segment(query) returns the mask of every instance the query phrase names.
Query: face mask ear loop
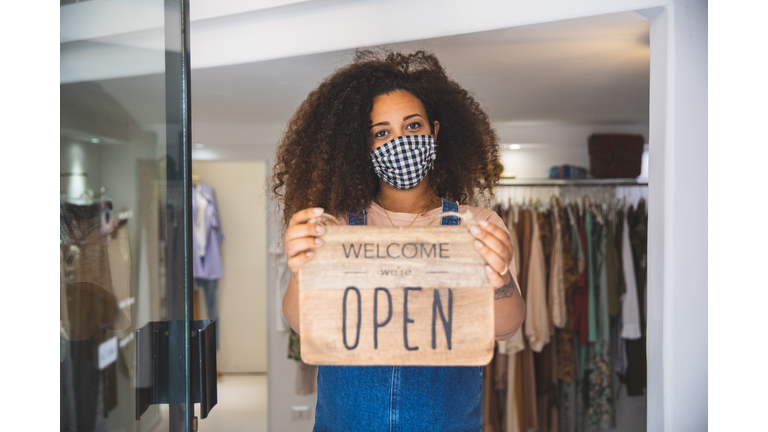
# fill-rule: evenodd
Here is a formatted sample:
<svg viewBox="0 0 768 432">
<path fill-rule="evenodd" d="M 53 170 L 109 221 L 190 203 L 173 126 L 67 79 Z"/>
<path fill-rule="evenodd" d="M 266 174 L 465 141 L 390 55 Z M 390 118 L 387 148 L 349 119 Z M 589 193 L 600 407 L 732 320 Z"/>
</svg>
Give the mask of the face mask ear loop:
<svg viewBox="0 0 768 432">
<path fill-rule="evenodd" d="M 435 150 L 438 145 L 438 143 L 433 133 L 432 137 L 435 144 Z M 435 166 L 435 162 L 433 159 L 430 170 L 434 170 L 435 169 L 434 164 Z M 435 152 L 435 159 L 436 157 L 436 150 Z"/>
</svg>

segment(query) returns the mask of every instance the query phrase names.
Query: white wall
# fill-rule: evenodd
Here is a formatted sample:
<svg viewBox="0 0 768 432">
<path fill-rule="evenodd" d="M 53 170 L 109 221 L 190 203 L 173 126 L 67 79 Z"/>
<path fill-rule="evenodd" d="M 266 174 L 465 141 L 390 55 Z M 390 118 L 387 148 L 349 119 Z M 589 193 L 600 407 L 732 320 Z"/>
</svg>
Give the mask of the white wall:
<svg viewBox="0 0 768 432">
<path fill-rule="evenodd" d="M 648 271 L 648 430 L 683 431 L 701 431 L 708 429 L 708 256 L 708 164 L 707 137 L 708 81 L 707 65 L 708 31 L 708 6 L 706 1 L 675 0 L 671 6 L 645 12 L 651 21 L 651 46 L 650 159 Z"/>
<path fill-rule="evenodd" d="M 220 348 L 217 365 L 220 372 L 267 372 L 267 270 L 266 205 L 263 192 L 267 165 L 262 161 L 235 162 L 209 161 L 193 161 L 192 172 L 201 176 L 203 182 L 212 185 L 216 190 L 222 227 L 225 239 L 222 245 L 222 255 L 224 275 L 219 282 Z"/>
</svg>

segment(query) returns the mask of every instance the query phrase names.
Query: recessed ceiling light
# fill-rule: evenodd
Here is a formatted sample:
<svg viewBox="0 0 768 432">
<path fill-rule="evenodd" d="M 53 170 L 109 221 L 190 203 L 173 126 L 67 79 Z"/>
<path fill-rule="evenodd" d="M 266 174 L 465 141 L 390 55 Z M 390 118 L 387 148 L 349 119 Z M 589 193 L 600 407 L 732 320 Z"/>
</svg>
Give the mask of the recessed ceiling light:
<svg viewBox="0 0 768 432">
<path fill-rule="evenodd" d="M 509 147 L 509 149 L 514 150 L 518 150 L 522 148 L 522 145 L 520 144 L 510 144 Z"/>
<path fill-rule="evenodd" d="M 196 143 L 194 144 L 195 148 L 204 148 L 205 146 L 205 144 L 203 143 Z"/>
<path fill-rule="evenodd" d="M 98 138 L 93 138 L 92 137 L 91 142 L 96 144 L 101 142 L 100 141 Z"/>
</svg>

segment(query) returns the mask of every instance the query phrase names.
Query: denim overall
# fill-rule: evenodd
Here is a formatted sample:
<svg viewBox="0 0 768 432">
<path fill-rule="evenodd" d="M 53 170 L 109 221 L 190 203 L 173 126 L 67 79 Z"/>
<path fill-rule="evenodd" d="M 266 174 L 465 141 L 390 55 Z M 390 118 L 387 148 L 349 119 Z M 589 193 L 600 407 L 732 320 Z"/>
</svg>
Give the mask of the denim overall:
<svg viewBox="0 0 768 432">
<path fill-rule="evenodd" d="M 313 432 L 349 432 L 440 431 L 482 432 L 481 411 L 482 367 L 433 366 L 319 366 L 317 386 L 318 395 Z M 365 210 L 359 214 L 349 213 L 349 225 L 368 225 Z M 458 212 L 458 205 L 442 198 L 442 212 Z M 459 225 L 459 218 L 451 216 L 441 218 L 441 225 Z"/>
</svg>

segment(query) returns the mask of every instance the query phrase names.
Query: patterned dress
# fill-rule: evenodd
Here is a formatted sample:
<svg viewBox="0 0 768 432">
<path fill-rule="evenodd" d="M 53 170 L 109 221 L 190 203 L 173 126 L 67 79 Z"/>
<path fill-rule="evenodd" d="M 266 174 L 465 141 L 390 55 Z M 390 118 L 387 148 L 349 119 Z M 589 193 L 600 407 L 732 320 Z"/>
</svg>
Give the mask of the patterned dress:
<svg viewBox="0 0 768 432">
<path fill-rule="evenodd" d="M 589 350 L 589 367 L 587 383 L 589 392 L 589 399 L 586 415 L 589 429 L 594 430 L 611 428 L 615 427 L 615 414 L 612 391 L 612 373 L 610 353 L 610 335 L 609 306 L 606 259 L 606 215 L 598 211 L 592 219 L 592 261 L 590 265 L 594 268 L 595 282 L 596 312 L 595 316 L 596 332 L 596 340 Z"/>
</svg>

